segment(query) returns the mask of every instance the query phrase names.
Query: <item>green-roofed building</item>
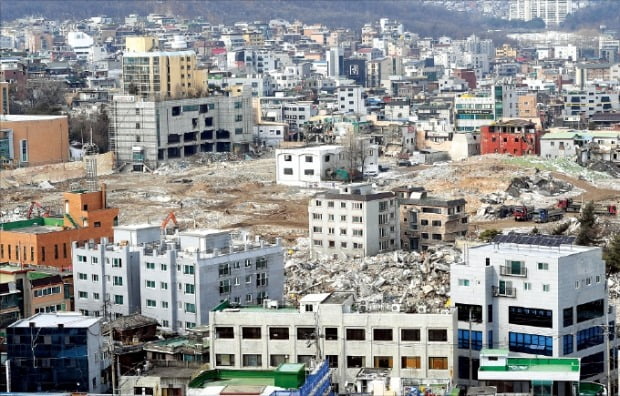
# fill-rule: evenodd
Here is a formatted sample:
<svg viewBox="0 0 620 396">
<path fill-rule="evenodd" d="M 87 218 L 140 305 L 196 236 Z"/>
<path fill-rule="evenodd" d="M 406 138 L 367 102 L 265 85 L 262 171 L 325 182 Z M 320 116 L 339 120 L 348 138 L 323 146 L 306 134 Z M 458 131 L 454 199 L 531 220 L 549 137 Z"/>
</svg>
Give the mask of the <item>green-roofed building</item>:
<svg viewBox="0 0 620 396">
<path fill-rule="evenodd" d="M 607 394 L 603 385 L 589 382 L 580 383 L 581 363 L 581 358 L 524 357 L 513 355 L 508 350 L 498 349 L 483 349 L 480 353 L 480 366 L 478 370 L 478 378 L 482 385 L 496 388 L 497 393 L 508 394 L 527 394 L 537 396 L 558 395 L 567 396 L 596 395 L 601 396 Z"/>
</svg>

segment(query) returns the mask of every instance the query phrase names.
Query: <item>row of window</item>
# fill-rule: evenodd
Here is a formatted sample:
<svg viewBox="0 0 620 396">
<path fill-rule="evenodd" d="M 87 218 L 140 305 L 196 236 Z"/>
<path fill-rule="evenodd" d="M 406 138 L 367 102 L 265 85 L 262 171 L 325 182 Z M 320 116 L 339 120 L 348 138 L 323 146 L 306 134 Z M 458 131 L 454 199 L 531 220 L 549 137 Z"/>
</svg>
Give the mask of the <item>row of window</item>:
<svg viewBox="0 0 620 396">
<path fill-rule="evenodd" d="M 8 244 L 0 244 L 0 259 L 17 260 L 15 261 L 24 260 L 28 260 L 28 252 L 30 257 L 29 261 L 35 261 L 35 247 L 31 246 L 29 248 L 25 245 L 22 245 L 21 254 L 20 253 L 20 245 L 15 245 L 15 246 Z M 68 251 L 67 244 L 63 242 L 62 247 L 62 255 L 64 259 L 68 258 Z M 55 243 L 54 248 L 54 259 L 59 259 L 60 257 L 59 245 Z M 46 255 L 46 250 L 45 246 L 41 246 L 41 255 L 40 257 L 41 261 L 45 261 Z M 7 254 L 5 258 L 5 248 Z"/>
<path fill-rule="evenodd" d="M 219 276 L 226 276 L 231 274 L 233 270 L 239 270 L 241 267 L 241 262 L 239 261 L 229 263 L 223 263 L 219 264 L 218 268 L 218 272 Z M 264 257 L 258 257 L 255 261 L 255 265 L 256 269 L 263 269 L 267 268 L 267 259 Z M 251 259 L 245 259 L 243 266 L 245 268 L 253 268 L 253 263 Z"/>
<path fill-rule="evenodd" d="M 352 243 L 351 244 L 351 248 L 354 249 L 363 249 L 364 246 L 363 243 L 354 242 Z M 316 247 L 321 247 L 323 246 L 323 242 L 322 240 L 314 239 L 312 244 Z M 336 242 L 332 240 L 328 240 L 326 246 L 330 248 L 336 248 Z M 349 245 L 347 242 L 340 242 L 340 248 L 347 249 Z"/>
<path fill-rule="evenodd" d="M 351 216 L 352 223 L 363 223 L 363 216 Z M 323 220 L 323 214 L 321 213 L 313 213 L 312 215 L 312 219 L 315 220 Z M 327 219 L 331 222 L 335 221 L 335 215 L 333 214 L 328 214 Z M 342 214 L 339 218 L 341 222 L 346 222 L 347 220 L 347 216 Z M 391 217 L 392 219 L 394 215 L 394 214 L 392 212 Z"/>
<path fill-rule="evenodd" d="M 400 356 L 400 367 L 403 369 L 422 369 L 421 356 Z M 428 370 L 448 370 L 448 357 L 438 356 L 430 356 L 428 359 Z M 263 367 L 262 359 L 264 355 L 258 354 L 242 354 L 242 367 Z M 394 356 L 373 356 L 373 368 L 393 368 Z M 366 367 L 366 356 L 346 356 L 346 368 L 357 368 Z M 216 366 L 235 366 L 235 354 L 216 354 Z M 288 355 L 274 354 L 269 355 L 269 366 L 276 367 L 287 362 L 289 358 Z M 313 355 L 297 355 L 296 362 L 309 364 L 316 357 Z M 339 367 L 337 355 L 326 355 L 330 368 L 335 368 Z"/>
<path fill-rule="evenodd" d="M 357 210 L 361 210 L 363 207 L 363 203 L 359 202 L 352 202 L 351 204 L 351 208 Z M 333 208 L 336 206 L 335 205 L 334 201 L 327 201 L 327 207 L 329 208 Z M 347 208 L 347 202 L 340 202 L 339 206 L 342 210 Z M 324 202 L 318 199 L 316 200 L 315 201 L 315 206 L 320 207 L 322 207 L 322 203 Z M 387 203 L 387 201 L 380 202 L 380 208 L 382 203 L 383 205 L 384 203 L 383 210 L 387 209 L 386 208 Z M 391 205 L 392 207 L 393 205 L 393 200 L 390 201 Z"/>
<path fill-rule="evenodd" d="M 390 328 L 376 328 L 371 330 L 372 338 L 373 341 L 394 341 L 394 329 Z M 400 328 L 400 341 L 407 342 L 405 341 L 417 342 L 421 341 L 421 330 L 418 328 Z M 276 340 L 286 340 L 290 339 L 290 327 L 268 327 L 268 333 L 269 339 Z M 362 328 L 345 328 L 345 339 L 349 341 L 365 341 L 368 335 L 366 329 Z M 255 326 L 245 326 L 241 328 L 241 339 L 258 339 L 262 338 L 263 328 Z M 447 329 L 427 329 L 427 340 L 433 342 L 447 342 L 448 338 L 448 333 Z M 316 338 L 316 328 L 312 327 L 296 327 L 296 338 L 299 340 L 310 340 Z M 228 326 L 216 326 L 215 330 L 216 334 L 216 338 L 229 339 L 234 338 L 234 327 Z M 338 340 L 338 328 L 332 327 L 325 327 L 323 336 L 327 340 Z"/>
<path fill-rule="evenodd" d="M 56 294 L 60 294 L 62 289 L 60 286 L 51 286 L 53 287 L 48 287 L 34 290 L 34 297 L 39 297 Z"/>
<path fill-rule="evenodd" d="M 233 286 L 240 286 L 240 277 L 236 277 L 231 279 L 224 279 L 219 282 L 219 294 L 227 294 L 231 292 Z M 256 285 L 258 287 L 266 287 L 268 284 L 268 278 L 267 273 L 258 273 L 253 275 L 251 274 L 245 276 L 245 284 L 252 284 L 252 279 L 255 275 Z"/>
</svg>

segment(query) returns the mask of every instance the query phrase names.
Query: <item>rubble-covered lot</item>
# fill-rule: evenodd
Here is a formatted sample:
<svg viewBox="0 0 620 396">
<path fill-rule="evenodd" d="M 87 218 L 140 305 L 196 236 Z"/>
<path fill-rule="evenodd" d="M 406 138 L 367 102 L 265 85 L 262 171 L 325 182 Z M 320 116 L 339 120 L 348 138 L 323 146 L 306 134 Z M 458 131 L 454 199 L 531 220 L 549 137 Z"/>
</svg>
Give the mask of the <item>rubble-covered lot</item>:
<svg viewBox="0 0 620 396">
<path fill-rule="evenodd" d="M 447 246 L 433 249 L 423 253 L 398 251 L 382 254 L 375 256 L 348 260 L 321 258 L 309 259 L 309 247 L 307 238 L 302 238 L 296 246 L 290 250 L 285 265 L 287 283 L 285 293 L 289 300 L 308 293 L 344 290 L 355 291 L 358 301 L 364 301 L 370 305 L 377 304 L 401 304 L 403 310 L 410 312 L 438 312 L 446 307 L 449 291 L 449 269 L 451 264 L 461 261 L 461 254 L 457 249 Z"/>
</svg>

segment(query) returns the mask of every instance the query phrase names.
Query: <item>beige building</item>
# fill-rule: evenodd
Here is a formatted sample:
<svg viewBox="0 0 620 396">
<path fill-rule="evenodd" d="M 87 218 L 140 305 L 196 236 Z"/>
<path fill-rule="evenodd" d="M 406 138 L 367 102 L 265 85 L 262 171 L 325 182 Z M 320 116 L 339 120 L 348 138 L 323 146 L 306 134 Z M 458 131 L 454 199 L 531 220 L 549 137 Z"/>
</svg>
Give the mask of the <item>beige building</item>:
<svg viewBox="0 0 620 396">
<path fill-rule="evenodd" d="M 518 117 L 527 119 L 534 118 L 538 117 L 537 104 L 537 94 L 525 94 L 527 95 L 522 95 L 518 97 L 517 110 L 518 108 Z"/>
<path fill-rule="evenodd" d="M 393 192 L 384 192 L 374 191 L 371 184 L 355 183 L 340 186 L 339 188 L 316 194 L 309 202 L 309 232 L 311 243 L 311 251 L 313 255 L 321 254 L 330 256 L 351 257 L 358 257 L 371 256 L 381 253 L 400 249 L 399 240 L 398 203 Z"/>
<path fill-rule="evenodd" d="M 400 210 L 400 225 L 401 245 L 403 250 L 410 250 L 423 251 L 434 245 L 449 243 L 454 243 L 459 236 L 464 236 L 468 229 L 468 215 L 465 209 L 466 201 L 462 199 L 445 199 L 429 196 L 423 187 L 402 187 L 392 190 L 397 194 Z"/>
<path fill-rule="evenodd" d="M 0 161 L 5 164 L 22 167 L 33 166 L 69 161 L 69 143 L 68 120 L 66 116 L 35 115 L 3 115 L 0 119 Z"/>
<path fill-rule="evenodd" d="M 123 56 L 123 88 L 125 93 L 148 98 L 160 99 L 179 98 L 206 93 L 206 70 L 196 68 L 196 55 L 193 50 L 173 51 L 156 51 L 156 43 L 154 38 L 150 37 L 127 38 L 126 49 Z"/>
</svg>

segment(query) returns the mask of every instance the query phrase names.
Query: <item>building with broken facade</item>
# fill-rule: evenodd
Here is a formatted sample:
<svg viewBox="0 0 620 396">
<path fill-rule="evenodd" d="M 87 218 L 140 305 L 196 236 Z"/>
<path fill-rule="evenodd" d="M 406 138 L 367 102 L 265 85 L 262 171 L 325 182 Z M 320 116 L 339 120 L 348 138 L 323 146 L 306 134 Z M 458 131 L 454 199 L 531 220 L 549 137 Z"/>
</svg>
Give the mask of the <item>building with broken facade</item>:
<svg viewBox="0 0 620 396">
<path fill-rule="evenodd" d="M 343 185 L 338 188 L 315 194 L 310 200 L 308 205 L 309 219 L 309 236 L 311 243 L 311 256 L 325 255 L 331 257 L 336 256 L 343 258 L 372 256 L 384 252 L 400 249 L 398 211 L 398 202 L 393 192 L 375 191 L 371 184 L 356 183 Z"/>
<path fill-rule="evenodd" d="M 349 181 L 359 177 L 361 173 L 376 174 L 378 170 L 378 145 L 372 143 L 366 138 L 360 138 L 352 142 L 350 146 L 344 145 L 320 145 L 277 149 L 275 154 L 276 160 L 276 182 L 280 184 L 304 187 L 317 186 L 322 182 L 339 181 Z"/>
<path fill-rule="evenodd" d="M 458 310 L 458 338 L 455 344 L 458 357 L 458 377 L 464 384 L 469 377 L 470 360 L 475 374 L 479 363 L 479 351 L 483 348 L 503 347 L 515 353 L 553 357 L 581 357 L 581 378 L 590 381 L 604 381 L 610 351 L 606 346 L 607 325 L 615 326 L 615 309 L 608 302 L 605 266 L 599 247 L 574 246 L 574 237 L 543 235 L 508 234 L 499 236 L 491 243 L 468 248 L 465 254 L 465 262 L 451 265 L 450 278 L 451 301 Z M 608 340 L 614 351 L 615 340 Z M 618 378 L 615 368 L 611 378 Z"/>
<path fill-rule="evenodd" d="M 431 246 L 448 243 L 454 243 L 458 237 L 464 237 L 468 229 L 468 214 L 465 209 L 466 202 L 463 198 L 451 199 L 444 199 L 437 197 L 429 196 L 423 187 L 402 187 L 393 190 L 398 199 L 399 207 L 400 239 L 403 250 L 425 251 Z"/>
<path fill-rule="evenodd" d="M 230 152 L 247 152 L 253 140 L 253 129 L 254 123 L 249 92 L 238 95 L 217 95 L 199 98 L 191 98 L 162 101 L 143 99 L 132 95 L 115 96 L 110 106 L 111 125 L 109 138 L 110 150 L 114 152 L 118 165 L 129 164 L 135 172 L 156 168 L 159 164 L 168 160 L 185 158 L 199 153 Z"/>
<path fill-rule="evenodd" d="M 173 239 L 161 239 L 158 226 L 138 225 L 115 228 L 115 237 L 120 243 L 111 244 L 104 241 L 99 244 L 73 244 L 73 265 L 76 309 L 89 316 L 106 316 L 114 318 L 137 312 L 157 320 L 163 330 L 181 332 L 208 322 L 208 311 L 224 299 L 235 303 L 256 304 L 267 298 L 281 298 L 283 290 L 283 249 L 278 239 L 273 245 L 259 239 L 251 240 L 244 234 L 233 234 L 227 231 L 195 230 L 180 232 Z"/>
<path fill-rule="evenodd" d="M 358 381 L 358 376 L 374 369 L 388 372 L 383 378 L 389 386 L 400 395 L 404 386 L 428 385 L 433 384 L 446 387 L 453 379 L 455 360 L 454 352 L 456 317 L 454 311 L 447 310 L 443 313 L 431 314 L 416 314 L 401 312 L 402 307 L 397 304 L 368 304 L 363 301 L 356 301 L 352 292 L 335 292 L 322 294 L 309 294 L 300 299 L 297 307 L 282 306 L 276 301 L 265 301 L 263 308 L 247 307 L 231 308 L 226 302 L 210 312 L 211 338 L 210 360 L 213 368 L 255 368 L 267 369 L 288 362 L 312 364 L 327 358 L 332 369 L 338 392 L 365 392 L 368 378 Z M 352 389 L 347 386 L 357 384 Z"/>
<path fill-rule="evenodd" d="M 494 153 L 509 154 L 514 156 L 533 155 L 538 155 L 540 151 L 540 138 L 543 132 L 536 128 L 535 124 L 526 120 L 515 119 L 513 120 L 503 121 L 481 127 L 481 154 L 490 154 Z"/>
</svg>

